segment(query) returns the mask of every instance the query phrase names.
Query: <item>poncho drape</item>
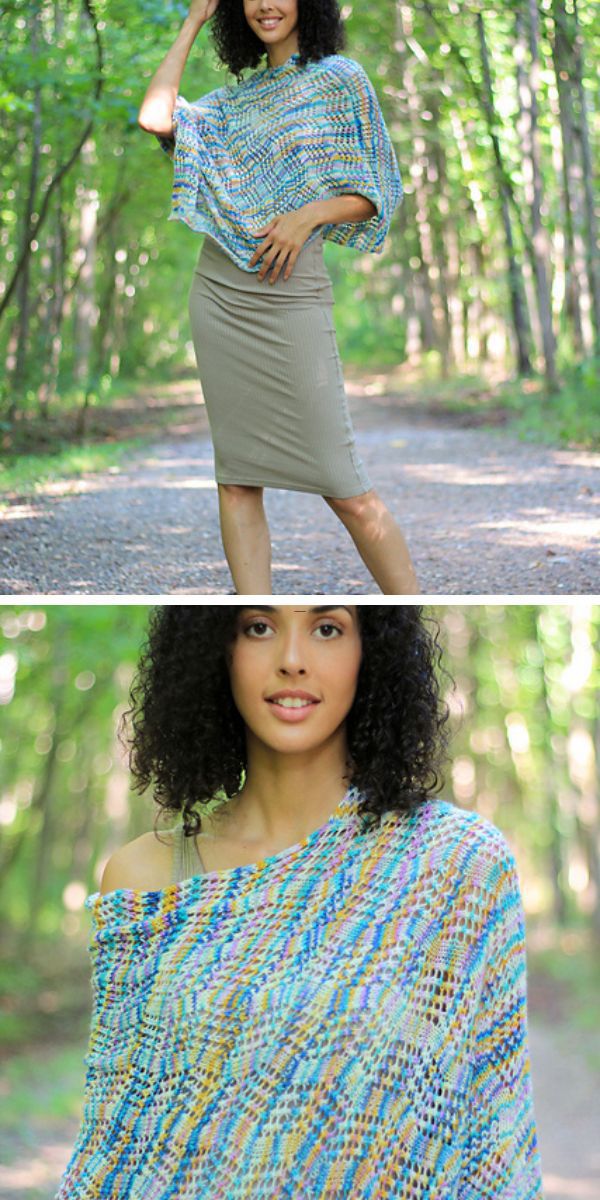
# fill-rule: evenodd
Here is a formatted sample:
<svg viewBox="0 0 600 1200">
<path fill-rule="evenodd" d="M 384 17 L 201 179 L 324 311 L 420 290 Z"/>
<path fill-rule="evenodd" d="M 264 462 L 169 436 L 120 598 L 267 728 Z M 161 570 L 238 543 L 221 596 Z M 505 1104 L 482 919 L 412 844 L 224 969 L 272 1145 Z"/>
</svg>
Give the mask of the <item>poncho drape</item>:
<svg viewBox="0 0 600 1200">
<path fill-rule="evenodd" d="M 152 892 L 121 889 L 85 900 L 92 915 L 93 1011 L 86 1065 L 86 1096 L 82 1126 L 56 1200 L 414 1200 L 542 1200 L 528 1048 L 524 920 L 515 861 L 503 834 L 487 819 L 440 800 L 427 801 L 411 816 L 388 811 L 376 828 L 362 832 L 359 794 L 351 787 L 328 822 L 301 842 L 256 864 L 201 874 Z"/>
<path fill-rule="evenodd" d="M 169 220 L 180 220 L 196 231 L 210 234 L 242 269 L 259 271 L 262 262 L 247 266 L 261 239 L 256 232 L 275 217 L 296 210 L 312 200 L 329 198 L 345 193 L 359 193 L 372 201 L 378 213 L 358 223 L 322 224 L 311 231 L 307 244 L 322 230 L 325 239 L 366 251 L 381 252 L 394 210 L 404 195 L 399 168 L 375 90 L 361 64 L 336 53 L 299 67 L 299 53 L 294 53 L 282 65 L 260 69 L 239 84 L 222 86 L 191 103 L 178 94 L 173 113 L 175 140 L 157 135 L 160 146 L 173 160 L 173 185 Z"/>
</svg>

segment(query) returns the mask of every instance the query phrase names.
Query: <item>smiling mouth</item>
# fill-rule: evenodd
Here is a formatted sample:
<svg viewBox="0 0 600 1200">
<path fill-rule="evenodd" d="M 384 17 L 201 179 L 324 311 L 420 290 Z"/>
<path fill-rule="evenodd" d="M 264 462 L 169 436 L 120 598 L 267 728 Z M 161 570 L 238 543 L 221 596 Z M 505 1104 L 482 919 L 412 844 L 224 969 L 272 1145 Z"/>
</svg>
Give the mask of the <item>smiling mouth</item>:
<svg viewBox="0 0 600 1200">
<path fill-rule="evenodd" d="M 267 19 L 258 19 L 258 23 L 262 26 L 266 28 L 274 28 L 283 18 L 269 18 Z"/>
</svg>

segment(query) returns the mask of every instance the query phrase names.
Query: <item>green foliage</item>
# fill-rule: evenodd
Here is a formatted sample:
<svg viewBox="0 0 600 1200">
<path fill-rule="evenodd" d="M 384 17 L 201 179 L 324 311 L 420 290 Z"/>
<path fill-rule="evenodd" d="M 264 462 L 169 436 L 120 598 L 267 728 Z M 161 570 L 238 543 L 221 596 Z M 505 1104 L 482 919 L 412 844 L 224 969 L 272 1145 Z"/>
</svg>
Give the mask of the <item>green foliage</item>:
<svg viewBox="0 0 600 1200">
<path fill-rule="evenodd" d="M 359 269 L 350 267 L 342 257 L 347 251 L 340 247 L 325 248 L 326 263 L 333 283 L 335 298 L 335 327 L 341 358 L 345 363 L 376 368 L 395 365 L 404 360 L 406 331 L 404 325 L 391 310 L 388 289 L 384 284 L 376 289 L 371 276 L 362 274 Z"/>
<path fill-rule="evenodd" d="M 541 978 L 546 977 L 552 987 L 560 989 L 565 998 L 567 1007 L 566 1015 L 571 1023 L 586 1034 L 586 1048 L 589 1065 L 600 1071 L 600 967 L 595 949 L 582 939 L 580 945 L 555 946 L 533 952 L 529 956 L 529 969 Z"/>
<path fill-rule="evenodd" d="M 64 1119 L 80 1119 L 82 1112 L 85 1041 L 80 1044 L 24 1051 L 4 1064 L 4 1086 L 0 1095 L 0 1124 L 5 1138 L 22 1134 L 23 1125 L 32 1123 L 46 1127 Z"/>
<path fill-rule="evenodd" d="M 5 896 L 5 933 L 34 928 L 41 937 L 72 933 L 81 889 L 94 886 L 97 855 L 101 852 L 106 826 L 118 828 L 128 816 L 126 777 L 118 735 L 118 724 L 147 618 L 147 606 L 54 606 L 15 611 L 6 605 L 0 612 L 5 670 L 0 750 L 3 817 L 0 863 L 12 884 Z M 72 880 L 79 881 L 72 901 L 63 889 Z"/>
<path fill-rule="evenodd" d="M 551 443 L 573 444 L 593 448 L 600 448 L 600 359 L 591 359 L 565 369 L 562 374 L 563 385 L 558 394 L 549 396 L 541 378 L 508 384 L 498 390 L 496 400 L 516 415 L 510 425 L 523 438 Z"/>
<path fill-rule="evenodd" d="M 549 395 L 544 379 L 539 375 L 492 384 L 481 374 L 454 374 L 445 380 L 439 377 L 440 364 L 438 355 L 430 355 L 419 371 L 418 379 L 411 385 L 423 403 L 435 406 L 442 412 L 459 413 L 475 413 L 482 423 L 499 424 L 524 440 L 594 448 L 600 448 L 600 363 L 593 359 L 561 370 L 562 385 L 558 393 Z M 401 374 L 398 383 L 402 386 Z"/>
<path fill-rule="evenodd" d="M 116 469 L 117 465 L 139 442 L 131 440 L 121 445 L 91 445 L 83 444 L 62 449 L 56 452 L 40 455 L 13 456 L 5 458 L 0 464 L 0 496 L 36 492 L 47 482 L 80 477 L 89 472 L 102 470 L 108 467 Z"/>
</svg>

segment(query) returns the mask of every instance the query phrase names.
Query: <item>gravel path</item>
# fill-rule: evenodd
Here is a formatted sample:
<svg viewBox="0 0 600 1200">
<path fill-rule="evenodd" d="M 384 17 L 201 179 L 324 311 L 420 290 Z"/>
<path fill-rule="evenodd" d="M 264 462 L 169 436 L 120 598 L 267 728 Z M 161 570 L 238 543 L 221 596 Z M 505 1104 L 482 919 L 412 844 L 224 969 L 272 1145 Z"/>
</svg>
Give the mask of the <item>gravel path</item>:
<svg viewBox="0 0 600 1200">
<path fill-rule="evenodd" d="M 597 1133 L 600 1123 L 600 1080 L 597 1069 L 593 1069 L 586 1061 L 584 1034 L 566 1026 L 553 1026 L 529 1020 L 529 1026 L 534 1102 L 544 1185 L 544 1200 L 600 1200 L 600 1152 Z"/>
<path fill-rule="evenodd" d="M 600 592 L 600 454 L 521 443 L 500 429 L 457 427 L 456 420 L 422 415 L 389 396 L 366 397 L 363 389 L 346 385 L 358 444 L 374 485 L 402 525 L 414 557 L 423 595 L 588 594 Z M 73 481 L 49 484 L 33 498 L 16 498 L 6 507 L 0 527 L 0 591 L 4 594 L 231 594 L 233 588 L 220 541 L 212 450 L 204 417 L 200 434 L 173 437 L 132 454 L 126 466 Z M 343 526 L 319 496 L 266 489 L 265 507 L 273 535 L 273 594 L 380 594 Z"/>
</svg>

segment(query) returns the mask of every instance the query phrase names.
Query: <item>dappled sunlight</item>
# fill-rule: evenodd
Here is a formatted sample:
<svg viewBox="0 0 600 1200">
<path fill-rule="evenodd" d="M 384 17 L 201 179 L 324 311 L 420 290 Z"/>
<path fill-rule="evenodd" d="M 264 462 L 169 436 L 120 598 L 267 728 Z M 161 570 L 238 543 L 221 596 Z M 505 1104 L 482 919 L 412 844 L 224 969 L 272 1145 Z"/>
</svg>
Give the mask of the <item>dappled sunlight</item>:
<svg viewBox="0 0 600 1200">
<path fill-rule="evenodd" d="M 76 479 L 53 480 L 36 484 L 36 493 L 41 496 L 52 496 L 75 495 L 81 494 L 89 491 L 98 490 L 98 485 L 105 488 L 110 481 L 106 479 L 98 484 L 98 481 L 93 477 L 88 478 Z"/>
<path fill-rule="evenodd" d="M 525 516 L 478 522 L 476 527 L 497 533 L 518 531 L 522 538 L 524 544 L 534 541 L 538 543 L 542 540 L 554 540 L 562 538 L 565 542 L 576 542 L 578 538 L 587 540 L 592 536 L 600 537 L 600 524 L 597 518 L 591 517 L 586 520 L 567 514 L 559 520 L 549 518 L 543 513 L 537 513 L 530 518 Z"/>
<path fill-rule="evenodd" d="M 0 506 L 0 521 L 12 521 L 27 518 L 36 518 L 44 515 L 35 507 L 34 503 L 22 503 L 12 505 Z"/>
<path fill-rule="evenodd" d="M 0 1200 L 18 1200 L 21 1196 L 29 1198 L 32 1188 L 55 1188 L 66 1166 L 74 1144 L 63 1137 L 58 1136 L 51 1139 L 40 1138 L 36 1145 L 34 1154 L 29 1149 L 9 1166 L 0 1167 Z"/>
<path fill-rule="evenodd" d="M 108 478 L 104 475 L 93 476 L 88 478 L 49 482 L 37 486 L 36 491 L 39 496 L 64 497 L 106 492 L 123 487 L 133 490 L 139 490 L 150 487 L 158 489 L 181 488 L 217 488 L 214 479 L 200 476 L 196 479 L 161 479 L 153 480 L 143 476 L 136 478 L 124 473 L 117 481 L 114 477 Z M 6 512 L 6 517 L 41 515 L 39 510 L 30 504 L 11 507 Z M 140 462 L 140 468 L 149 465 Z M 48 515 L 49 510 L 44 510 L 43 515 Z M 15 514 L 14 509 L 20 510 Z M 162 468 L 162 464 L 155 465 Z M 207 463 L 201 465 L 212 466 Z"/>
<path fill-rule="evenodd" d="M 591 451 L 579 450 L 570 450 L 566 451 L 560 450 L 550 450 L 550 455 L 551 461 L 560 467 L 564 467 L 573 468 L 573 466 L 600 471 L 600 454 Z"/>
<path fill-rule="evenodd" d="M 316 531 L 312 529 L 307 532 L 299 531 L 294 534 L 294 543 L 305 543 L 310 549 L 319 539 L 323 540 L 323 531 Z M 281 544 L 285 546 L 289 546 L 289 538 L 281 535 L 274 534 L 271 540 L 273 546 L 277 546 Z"/>
<path fill-rule="evenodd" d="M 498 465 L 491 463 L 487 465 L 461 466 L 455 463 L 443 462 L 434 462 L 420 465 L 407 464 L 403 466 L 403 471 L 409 476 L 441 486 L 472 487 L 488 486 L 497 487 L 513 485 L 523 486 L 523 479 L 518 466 L 508 470 L 506 464 Z"/>
<path fill-rule="evenodd" d="M 171 458 L 152 455 L 139 460 L 146 466 L 153 468 L 180 470 L 185 467 L 192 468 L 199 466 L 205 466 L 212 467 L 213 463 L 213 458 L 200 458 L 195 455 L 191 455 Z"/>
<path fill-rule="evenodd" d="M 548 1200 L 555 1196 L 557 1200 L 598 1200 L 599 1190 L 598 1178 L 576 1179 L 570 1179 L 557 1175 L 544 1172 L 543 1179 L 545 1194 Z"/>
<path fill-rule="evenodd" d="M 217 490 L 217 484 L 214 479 L 202 478 L 195 479 L 179 480 L 175 483 L 168 480 L 162 481 L 158 486 L 162 489 L 168 489 L 172 488 L 183 489 L 208 489 Z"/>
</svg>

